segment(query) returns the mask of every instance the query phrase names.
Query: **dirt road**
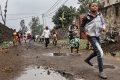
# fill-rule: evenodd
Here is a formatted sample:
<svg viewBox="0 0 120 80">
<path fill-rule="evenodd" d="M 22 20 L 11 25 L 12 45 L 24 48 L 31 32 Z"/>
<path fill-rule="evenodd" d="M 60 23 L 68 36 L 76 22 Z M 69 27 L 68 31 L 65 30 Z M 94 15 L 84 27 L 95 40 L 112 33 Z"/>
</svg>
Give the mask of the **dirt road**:
<svg viewBox="0 0 120 80">
<path fill-rule="evenodd" d="M 29 79 L 23 78 L 24 79 L 19 79 L 19 77 L 21 77 L 24 73 L 24 75 L 28 73 L 24 72 L 30 67 L 35 67 L 39 69 L 41 67 L 43 67 L 48 70 L 48 69 L 52 69 L 52 70 L 57 72 L 62 73 L 62 76 L 67 77 L 65 76 L 70 77 L 70 75 L 74 78 L 69 78 L 69 80 L 102 80 L 98 77 L 98 72 L 96 58 L 91 61 L 94 63 L 94 67 L 91 67 L 85 63 L 84 64 L 84 60 L 91 52 L 92 51 L 80 50 L 79 54 L 70 54 L 70 52 L 69 48 L 65 47 L 60 48 L 60 46 L 58 47 L 50 46 L 47 48 L 45 48 L 43 44 L 42 44 L 35 43 L 31 44 L 29 48 L 25 45 L 20 46 L 16 47 L 9 47 L 8 49 L 4 49 L 4 50 L 0 52 L 0 80 L 27 80 Z M 120 80 L 120 58 L 113 57 L 108 55 L 105 55 L 104 58 L 104 68 L 106 75 L 107 73 L 108 79 L 106 80 Z M 53 80 L 68 80 L 68 79 L 56 79 Z M 39 79 L 40 80 L 52 80 L 54 79 Z M 51 54 L 54 53 L 58 53 L 60 52 L 64 54 Z M 33 80 L 31 77 L 29 80 Z M 50 74 L 49 70 L 47 73 Z M 36 75 L 36 74 L 34 76 L 38 77 Z M 33 79 L 35 80 L 39 80 L 37 79 Z"/>
</svg>

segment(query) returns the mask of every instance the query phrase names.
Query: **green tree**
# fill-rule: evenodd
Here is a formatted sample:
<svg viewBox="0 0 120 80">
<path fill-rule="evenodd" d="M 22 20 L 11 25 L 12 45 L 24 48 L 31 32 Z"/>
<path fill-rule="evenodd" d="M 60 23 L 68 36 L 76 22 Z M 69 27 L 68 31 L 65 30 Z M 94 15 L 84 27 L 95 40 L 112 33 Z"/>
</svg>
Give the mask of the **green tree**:
<svg viewBox="0 0 120 80">
<path fill-rule="evenodd" d="M 76 9 L 76 8 L 71 7 L 73 6 L 69 7 L 68 7 L 64 5 L 63 6 L 59 8 L 55 15 L 53 16 L 52 20 L 56 26 L 62 27 L 65 26 L 63 27 L 70 25 L 68 24 L 72 23 L 73 20 L 75 15 Z"/>
<path fill-rule="evenodd" d="M 30 25 L 30 29 L 31 29 L 33 35 L 41 35 L 43 31 L 43 25 L 40 24 L 39 17 L 33 17 L 29 24 Z"/>
<path fill-rule="evenodd" d="M 19 31 L 24 34 L 28 31 L 28 29 L 25 25 L 25 20 L 24 19 L 20 21 L 20 25 L 21 27 Z"/>
</svg>

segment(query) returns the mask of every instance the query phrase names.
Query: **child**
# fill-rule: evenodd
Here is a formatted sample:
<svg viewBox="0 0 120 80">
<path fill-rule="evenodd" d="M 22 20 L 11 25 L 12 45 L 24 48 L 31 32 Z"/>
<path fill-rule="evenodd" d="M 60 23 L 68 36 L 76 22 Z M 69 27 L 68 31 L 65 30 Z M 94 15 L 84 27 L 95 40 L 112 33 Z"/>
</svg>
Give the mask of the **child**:
<svg viewBox="0 0 120 80">
<path fill-rule="evenodd" d="M 53 32 L 53 45 L 56 46 L 57 44 L 57 33 L 55 32 Z"/>
<path fill-rule="evenodd" d="M 94 2 L 93 2 L 89 4 L 89 12 L 83 19 L 81 26 L 84 30 L 86 35 L 87 35 L 87 37 L 93 48 L 93 52 L 90 56 L 85 59 L 85 62 L 89 64 L 90 66 L 94 66 L 93 65 L 90 61 L 91 59 L 97 56 L 98 65 L 99 69 L 99 77 L 103 79 L 107 79 L 107 77 L 103 72 L 103 51 L 100 45 L 100 41 L 99 37 L 101 32 L 104 31 L 105 31 L 105 24 L 102 14 L 98 12 L 98 4 Z"/>
<path fill-rule="evenodd" d="M 13 42 L 13 46 L 17 46 L 18 42 L 18 38 L 19 36 L 17 32 L 16 33 L 16 29 L 15 28 L 13 34 L 12 32 Z"/>
</svg>

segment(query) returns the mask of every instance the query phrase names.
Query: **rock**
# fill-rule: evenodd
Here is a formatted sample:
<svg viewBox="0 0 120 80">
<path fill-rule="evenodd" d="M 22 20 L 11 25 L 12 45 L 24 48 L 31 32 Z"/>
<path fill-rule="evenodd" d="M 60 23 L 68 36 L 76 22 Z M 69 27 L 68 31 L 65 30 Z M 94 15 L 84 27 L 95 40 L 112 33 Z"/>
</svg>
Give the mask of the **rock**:
<svg viewBox="0 0 120 80">
<path fill-rule="evenodd" d="M 49 74 L 51 73 L 48 69 L 47 74 L 47 75 L 51 75 Z"/>
<path fill-rule="evenodd" d="M 18 56 L 19 56 L 19 54 L 15 55 Z"/>
<path fill-rule="evenodd" d="M 39 66 L 36 68 L 39 69 L 41 67 Z"/>
<path fill-rule="evenodd" d="M 39 58 L 37 55 L 36 58 Z"/>
</svg>

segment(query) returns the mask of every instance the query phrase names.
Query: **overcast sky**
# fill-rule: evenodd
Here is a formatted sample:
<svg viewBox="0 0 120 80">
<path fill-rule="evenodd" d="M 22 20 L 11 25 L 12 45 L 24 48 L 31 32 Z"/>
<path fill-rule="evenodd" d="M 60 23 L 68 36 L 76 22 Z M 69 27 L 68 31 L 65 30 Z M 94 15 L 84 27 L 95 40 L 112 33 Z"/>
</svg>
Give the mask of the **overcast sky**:
<svg viewBox="0 0 120 80">
<path fill-rule="evenodd" d="M 25 22 L 27 26 L 28 24 L 29 23 L 31 18 L 33 17 L 31 16 L 39 16 L 41 25 L 43 22 L 42 23 L 42 18 L 41 14 L 42 14 L 48 10 L 57 0 L 8 0 L 8 10 L 7 15 L 8 13 L 7 18 L 7 25 L 12 28 L 14 28 L 18 30 L 19 30 L 20 26 L 20 24 L 19 26 L 21 20 L 24 19 L 25 19 Z M 68 6 L 73 6 L 78 8 L 79 5 L 77 4 L 78 0 L 67 0 L 69 1 L 65 4 Z M 46 25 L 50 26 L 50 27 L 54 26 L 54 25 L 51 20 L 51 18 L 47 18 L 46 19 Z M 2 5 L 2 9 L 4 9 L 5 4 L 6 0 L 0 0 L 0 4 Z M 54 12 L 61 4 L 65 2 L 65 0 L 61 0 L 61 3 L 54 9 L 48 12 L 51 13 L 49 12 Z M 2 22 L 1 20 L 1 16 L 0 18 L 0 22 Z M 50 17 L 53 15 L 53 14 L 49 16 Z"/>
</svg>

